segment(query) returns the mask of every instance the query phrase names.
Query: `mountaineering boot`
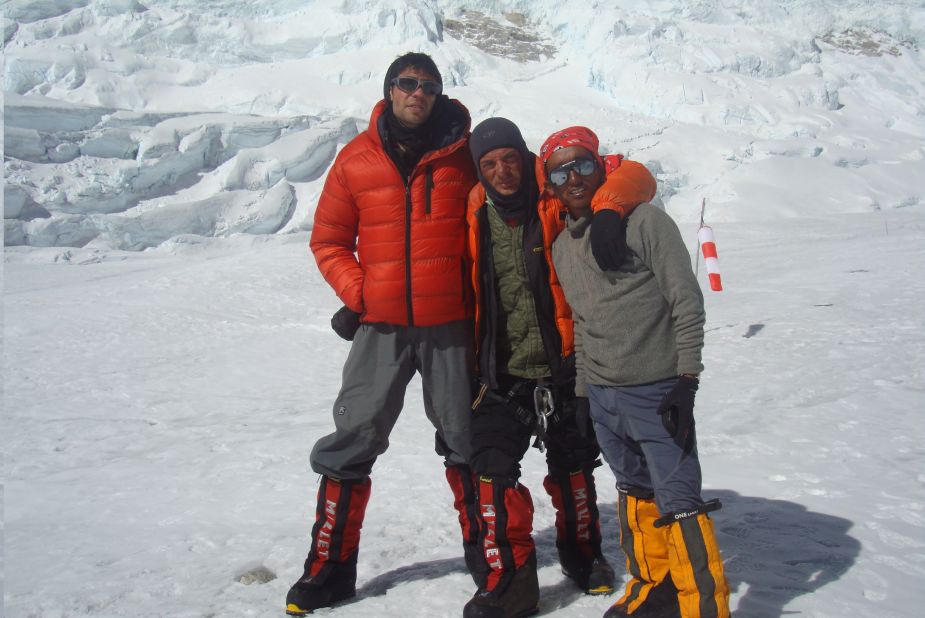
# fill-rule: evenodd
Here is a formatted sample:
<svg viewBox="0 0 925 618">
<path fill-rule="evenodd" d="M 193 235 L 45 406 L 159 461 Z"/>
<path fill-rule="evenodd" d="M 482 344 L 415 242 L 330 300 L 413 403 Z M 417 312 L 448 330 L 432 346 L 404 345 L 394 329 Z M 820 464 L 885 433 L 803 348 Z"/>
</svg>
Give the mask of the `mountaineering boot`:
<svg viewBox="0 0 925 618">
<path fill-rule="evenodd" d="M 681 618 L 680 609 L 677 597 L 678 592 L 669 574 L 664 580 L 650 590 L 645 602 L 637 607 L 632 614 L 626 614 L 626 604 L 615 604 L 606 611 L 602 618 L 620 618 L 628 616 L 635 618 Z"/>
<path fill-rule="evenodd" d="M 322 576 L 317 578 L 305 574 L 290 588 L 286 600 L 287 604 L 286 613 L 293 616 L 304 616 L 310 614 L 316 609 L 333 605 L 338 602 L 355 596 L 356 564 L 329 564 L 329 569 Z"/>
<path fill-rule="evenodd" d="M 480 589 L 464 608 L 463 618 L 519 618 L 533 615 L 538 613 L 539 588 L 538 584 L 535 551 L 528 558 L 526 563 L 514 571 L 513 576 L 509 579 L 503 591 L 498 589 L 491 591 Z"/>
<path fill-rule="evenodd" d="M 611 594 L 614 590 L 614 571 L 602 554 L 601 544 L 600 521 L 593 470 L 596 464 L 573 472 L 564 472 L 551 468 L 543 483 L 545 489 L 551 497 L 556 513 L 556 545 L 563 574 L 575 581 L 576 585 L 590 595 Z"/>
<path fill-rule="evenodd" d="M 479 546 L 488 569 L 485 581 L 464 608 L 463 618 L 513 618 L 532 615 L 538 611 L 539 591 L 535 550 L 532 538 L 533 505 L 529 490 L 512 479 L 500 477 L 480 477 L 478 487 Z"/>
<path fill-rule="evenodd" d="M 673 522 L 667 525 L 670 574 L 678 591 L 681 618 L 729 618 L 730 613 L 728 605 L 729 593 L 721 556 L 716 542 L 712 520 L 705 512 L 693 511 L 689 513 L 676 513 L 672 515 Z"/>
<path fill-rule="evenodd" d="M 484 586 L 488 571 L 488 567 L 478 542 L 479 531 L 478 514 L 478 508 L 474 476 L 469 466 L 462 464 L 447 464 L 446 469 L 446 477 L 454 495 L 454 507 L 457 511 L 462 535 L 465 564 L 477 587 Z"/>
<path fill-rule="evenodd" d="M 613 569 L 605 558 L 603 557 L 597 557 L 590 563 L 590 570 L 587 574 L 587 580 L 574 578 L 578 584 L 587 594 L 594 595 L 608 595 L 613 593 L 615 577 Z"/>
<path fill-rule="evenodd" d="M 368 477 L 361 480 L 339 480 L 323 475 L 318 491 L 316 518 L 311 535 L 311 545 L 302 576 L 290 589 L 287 595 L 287 615 L 304 616 L 319 608 L 329 606 L 346 599 L 355 596 L 356 570 L 360 533 L 372 483 Z"/>
</svg>

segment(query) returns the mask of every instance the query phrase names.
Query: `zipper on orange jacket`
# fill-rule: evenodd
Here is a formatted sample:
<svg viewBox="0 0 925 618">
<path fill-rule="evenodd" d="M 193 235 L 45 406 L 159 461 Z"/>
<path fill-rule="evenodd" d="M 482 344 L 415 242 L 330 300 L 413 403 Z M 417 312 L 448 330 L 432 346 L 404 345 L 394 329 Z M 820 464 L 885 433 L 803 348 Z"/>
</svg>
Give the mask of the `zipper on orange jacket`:
<svg viewBox="0 0 925 618">
<path fill-rule="evenodd" d="M 405 234 L 406 272 L 406 295 L 408 326 L 410 327 L 414 326 L 412 300 L 412 279 L 411 246 L 412 200 L 411 188 L 412 184 L 413 172 L 408 177 L 406 181 L 405 203 L 406 209 Z"/>
<path fill-rule="evenodd" d="M 433 165 L 428 164 L 425 169 L 425 215 L 431 215 L 431 195 L 434 187 L 433 172 Z"/>
</svg>

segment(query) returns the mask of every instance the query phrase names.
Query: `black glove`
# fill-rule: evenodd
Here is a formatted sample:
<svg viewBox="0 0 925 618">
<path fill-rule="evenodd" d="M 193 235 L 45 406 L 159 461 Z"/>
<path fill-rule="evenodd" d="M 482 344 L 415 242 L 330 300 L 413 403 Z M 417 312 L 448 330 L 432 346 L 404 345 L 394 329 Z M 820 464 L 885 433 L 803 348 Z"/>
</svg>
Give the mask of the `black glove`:
<svg viewBox="0 0 925 618">
<path fill-rule="evenodd" d="M 348 341 L 352 341 L 360 324 L 360 314 L 350 309 L 345 305 L 331 317 L 331 327 L 340 337 Z"/>
<path fill-rule="evenodd" d="M 700 381 L 694 377 L 685 375 L 680 377 L 676 385 L 664 397 L 658 408 L 658 412 L 665 428 L 679 446 L 683 448 L 685 452 L 689 452 L 693 446 L 694 428 L 695 424 L 693 412 L 695 396 Z"/>
<path fill-rule="evenodd" d="M 626 224 L 617 212 L 609 209 L 601 209 L 594 214 L 591 222 L 589 235 L 592 254 L 601 269 L 613 271 L 618 270 L 627 257 L 628 249 L 626 242 Z"/>
<path fill-rule="evenodd" d="M 575 418 L 577 427 L 580 435 L 584 438 L 594 437 L 593 425 L 590 416 L 590 406 L 588 397 L 576 397 L 574 401 L 575 409 Z"/>
</svg>

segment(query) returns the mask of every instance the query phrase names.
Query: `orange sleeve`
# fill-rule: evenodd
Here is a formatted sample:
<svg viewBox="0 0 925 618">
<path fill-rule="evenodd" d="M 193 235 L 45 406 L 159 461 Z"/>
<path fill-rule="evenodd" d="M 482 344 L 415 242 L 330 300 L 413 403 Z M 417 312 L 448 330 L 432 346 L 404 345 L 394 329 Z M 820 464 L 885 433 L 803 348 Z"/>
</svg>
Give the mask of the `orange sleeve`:
<svg viewBox="0 0 925 618">
<path fill-rule="evenodd" d="M 591 202 L 592 211 L 596 212 L 602 209 L 610 209 L 618 212 L 623 219 L 634 210 L 639 204 L 651 201 L 656 195 L 656 183 L 655 179 L 645 166 L 635 161 L 623 159 L 617 168 L 609 173 L 603 185 L 599 188 Z"/>
<path fill-rule="evenodd" d="M 342 302 L 352 310 L 360 313 L 364 312 L 363 293 L 364 274 L 355 254 L 359 220 L 359 213 L 351 194 L 345 185 L 341 166 L 336 162 L 328 175 L 316 209 L 310 242 L 310 246 L 320 272 Z"/>
</svg>

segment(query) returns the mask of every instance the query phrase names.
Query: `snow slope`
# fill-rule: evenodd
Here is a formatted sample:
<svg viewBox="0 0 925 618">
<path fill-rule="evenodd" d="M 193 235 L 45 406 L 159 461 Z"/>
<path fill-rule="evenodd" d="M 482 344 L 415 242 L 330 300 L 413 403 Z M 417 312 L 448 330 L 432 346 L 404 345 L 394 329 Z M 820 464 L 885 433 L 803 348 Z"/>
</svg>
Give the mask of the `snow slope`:
<svg viewBox="0 0 925 618">
<path fill-rule="evenodd" d="M 495 114 L 515 120 L 534 149 L 556 128 L 583 122 L 597 130 L 606 149 L 645 162 L 659 179 L 659 197 L 693 248 L 702 197 L 716 234 L 726 291 L 708 294 L 707 370 L 697 401 L 706 495 L 726 504 L 715 517 L 737 617 L 915 616 L 925 601 L 925 421 L 925 285 L 920 274 L 925 263 L 923 9 L 921 2 L 688 0 L 587 3 L 422 0 L 270 1 L 12 0 L 4 4 L 3 506 L 3 616 L 279 616 L 288 585 L 301 573 L 317 486 L 307 456 L 314 441 L 331 430 L 330 412 L 348 347 L 331 332 L 327 321 L 340 304 L 318 273 L 306 244 L 315 202 L 336 149 L 364 129 L 390 59 L 409 49 L 430 52 L 441 67 L 448 94 L 465 102 L 476 122 Z M 473 588 L 460 556 L 457 524 L 415 380 L 388 453 L 378 461 L 361 550 L 358 599 L 319 616 L 458 616 Z M 563 579 L 555 561 L 553 511 L 542 488 L 543 456 L 531 450 L 523 479 L 534 495 L 543 615 L 600 616 L 612 599 L 582 596 Z M 607 554 L 621 576 L 612 479 L 604 468 L 598 476 Z"/>
<path fill-rule="evenodd" d="M 6 616 L 281 616 L 286 589 L 301 573 L 317 483 L 307 464 L 312 443 L 331 429 L 330 413 L 348 346 L 330 331 L 327 320 L 339 304 L 314 270 L 303 234 L 221 243 L 176 243 L 139 254 L 114 252 L 104 261 L 87 249 L 71 250 L 67 263 L 50 263 L 48 247 L 7 257 L 5 309 Z M 912 617 L 924 599 L 920 583 L 925 570 L 922 401 L 925 360 L 925 285 L 917 275 L 925 261 L 925 225 L 918 208 L 778 224 L 725 224 L 719 239 L 726 291 L 708 296 L 707 371 L 698 399 L 700 446 L 708 497 L 719 497 L 726 507 L 715 516 L 737 616 L 756 618 L 787 615 Z M 319 616 L 457 616 L 473 589 L 460 555 L 457 523 L 415 380 L 388 452 L 378 461 L 361 550 L 358 600 Z M 580 595 L 559 573 L 554 548 L 554 513 L 542 488 L 543 458 L 534 450 L 526 457 L 524 481 L 534 494 L 543 615 L 601 616 L 609 600 Z M 607 554 L 621 576 L 612 478 L 604 469 L 598 475 Z M 241 584 L 242 575 L 265 570 L 277 577 L 264 584 Z M 797 268 L 778 263 L 785 254 Z"/>
</svg>

